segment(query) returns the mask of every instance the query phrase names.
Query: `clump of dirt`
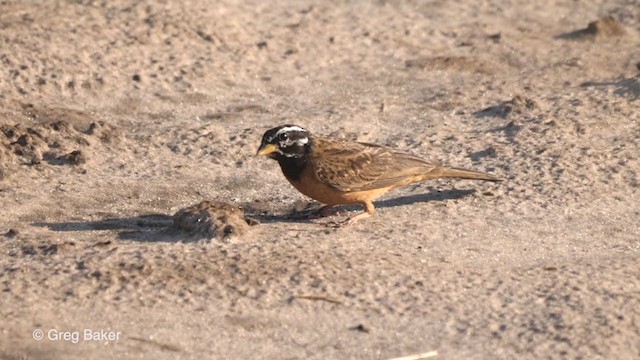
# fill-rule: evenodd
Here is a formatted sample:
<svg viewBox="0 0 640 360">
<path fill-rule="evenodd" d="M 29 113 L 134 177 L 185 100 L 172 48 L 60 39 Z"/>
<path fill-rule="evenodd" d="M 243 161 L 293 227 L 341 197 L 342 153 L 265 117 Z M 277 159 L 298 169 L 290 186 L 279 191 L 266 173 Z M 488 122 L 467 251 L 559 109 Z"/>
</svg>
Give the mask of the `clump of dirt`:
<svg viewBox="0 0 640 360">
<path fill-rule="evenodd" d="M 624 36 L 626 33 L 625 29 L 619 21 L 612 17 L 606 17 L 589 23 L 587 28 L 574 31 L 560 35 L 559 37 L 565 39 L 593 39 L 619 37 Z"/>
<path fill-rule="evenodd" d="M 58 156 L 49 160 L 49 163 L 53 165 L 64 165 L 66 164 L 76 166 L 86 163 L 86 157 L 82 151 L 78 150 L 75 150 L 70 153 Z"/>
<path fill-rule="evenodd" d="M 38 131 L 32 128 L 26 128 L 20 124 L 11 125 L 3 124 L 0 127 L 3 136 L 1 140 L 2 150 L 2 167 L 6 166 L 10 163 L 19 163 L 29 165 L 39 164 L 43 158 L 42 149 L 49 148 L 43 140 Z"/>
<path fill-rule="evenodd" d="M 623 26 L 617 20 L 612 17 L 607 17 L 593 22 L 589 23 L 587 28 L 583 30 L 586 35 L 596 36 L 611 37 L 623 36 L 625 34 L 625 30 Z"/>
<path fill-rule="evenodd" d="M 227 203 L 216 201 L 204 201 L 195 205 L 180 210 L 173 216 L 174 224 L 177 228 L 188 232 L 193 236 L 200 238 L 216 239 L 221 240 L 228 240 L 234 237 L 242 236 L 249 232 L 251 225 L 255 225 L 256 221 L 245 217 L 245 213 L 241 208 Z"/>
<path fill-rule="evenodd" d="M 474 113 L 475 117 L 497 117 L 506 118 L 509 114 L 513 113 L 518 114 L 522 114 L 528 111 L 534 110 L 537 106 L 536 102 L 530 98 L 519 95 L 517 95 L 510 100 L 501 102 L 497 105 L 491 106 Z"/>
<path fill-rule="evenodd" d="M 91 148 L 101 144 L 115 144 L 121 137 L 121 133 L 116 128 L 101 121 L 97 121 L 89 115 L 77 110 L 58 108 L 38 108 L 31 104 L 27 104 L 22 106 L 28 121 L 16 123 L 0 123 L 0 175 L 0 181 L 10 173 L 7 169 L 16 165 L 37 165 L 43 163 L 56 166 L 65 165 L 78 166 L 86 163 L 90 158 L 89 154 Z"/>
</svg>

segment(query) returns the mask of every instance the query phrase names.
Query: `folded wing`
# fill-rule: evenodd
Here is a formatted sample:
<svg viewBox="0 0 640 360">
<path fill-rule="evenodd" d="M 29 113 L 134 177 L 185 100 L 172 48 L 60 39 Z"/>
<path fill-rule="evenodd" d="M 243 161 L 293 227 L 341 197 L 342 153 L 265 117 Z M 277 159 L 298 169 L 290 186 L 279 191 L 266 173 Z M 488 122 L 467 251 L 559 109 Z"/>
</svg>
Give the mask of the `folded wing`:
<svg viewBox="0 0 640 360">
<path fill-rule="evenodd" d="M 344 142 L 326 138 L 318 138 L 314 146 L 318 146 L 317 153 L 322 153 L 322 157 L 311 158 L 318 177 L 323 183 L 343 191 L 355 191 L 368 190 L 408 184 L 423 175 L 438 169 L 440 165 L 428 162 L 413 155 L 401 152 L 385 147 L 373 144 L 350 142 Z"/>
</svg>

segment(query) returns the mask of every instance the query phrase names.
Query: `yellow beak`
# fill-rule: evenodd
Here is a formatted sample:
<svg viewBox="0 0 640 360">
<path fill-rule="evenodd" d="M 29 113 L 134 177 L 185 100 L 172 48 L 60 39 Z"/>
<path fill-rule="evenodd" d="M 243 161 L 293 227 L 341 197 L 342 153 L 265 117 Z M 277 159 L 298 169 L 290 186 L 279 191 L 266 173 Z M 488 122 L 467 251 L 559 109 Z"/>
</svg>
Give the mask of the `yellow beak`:
<svg viewBox="0 0 640 360">
<path fill-rule="evenodd" d="M 271 144 L 263 144 L 258 150 L 256 154 L 256 155 L 265 156 L 266 156 L 275 152 L 277 152 L 278 148 L 275 145 Z"/>
</svg>

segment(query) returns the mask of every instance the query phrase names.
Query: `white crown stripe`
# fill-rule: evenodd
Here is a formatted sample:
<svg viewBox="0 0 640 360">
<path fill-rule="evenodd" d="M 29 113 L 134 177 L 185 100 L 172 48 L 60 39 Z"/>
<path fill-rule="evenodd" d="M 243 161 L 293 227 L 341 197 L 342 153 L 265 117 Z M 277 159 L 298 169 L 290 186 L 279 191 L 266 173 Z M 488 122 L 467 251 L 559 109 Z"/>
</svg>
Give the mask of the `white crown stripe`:
<svg viewBox="0 0 640 360">
<path fill-rule="evenodd" d="M 302 132 L 306 131 L 306 130 L 298 126 L 291 126 L 287 127 L 284 127 L 277 131 L 276 135 L 278 135 L 282 133 L 293 131 L 298 131 Z"/>
</svg>

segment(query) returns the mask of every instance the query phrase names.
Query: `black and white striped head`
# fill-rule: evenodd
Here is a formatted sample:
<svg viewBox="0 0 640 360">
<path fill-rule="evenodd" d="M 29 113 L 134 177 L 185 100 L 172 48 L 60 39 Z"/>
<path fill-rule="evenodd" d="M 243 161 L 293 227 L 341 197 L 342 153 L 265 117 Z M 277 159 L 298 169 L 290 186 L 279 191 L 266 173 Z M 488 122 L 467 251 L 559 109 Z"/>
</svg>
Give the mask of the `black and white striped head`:
<svg viewBox="0 0 640 360">
<path fill-rule="evenodd" d="M 283 125 L 270 129 L 264 133 L 260 147 L 256 154 L 266 156 L 277 160 L 287 158 L 302 158 L 307 154 L 311 143 L 311 133 L 301 127 L 294 125 Z"/>
</svg>

